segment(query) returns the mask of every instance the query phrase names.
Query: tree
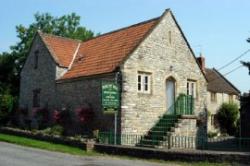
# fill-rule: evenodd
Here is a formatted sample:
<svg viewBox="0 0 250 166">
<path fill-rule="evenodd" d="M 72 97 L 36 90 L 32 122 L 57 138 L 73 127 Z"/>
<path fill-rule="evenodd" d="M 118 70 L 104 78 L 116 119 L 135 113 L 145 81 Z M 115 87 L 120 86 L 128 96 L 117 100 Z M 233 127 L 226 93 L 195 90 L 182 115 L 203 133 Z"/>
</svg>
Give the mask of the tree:
<svg viewBox="0 0 250 166">
<path fill-rule="evenodd" d="M 8 52 L 0 53 L 0 101 L 5 101 L 9 101 L 10 96 L 16 99 L 19 93 L 19 88 L 20 72 L 23 66 L 28 54 L 33 39 L 37 31 L 39 30 L 43 32 L 61 36 L 84 41 L 91 38 L 95 36 L 94 32 L 80 25 L 80 17 L 74 13 L 68 15 L 64 15 L 60 17 L 55 17 L 47 13 L 41 14 L 37 12 L 34 16 L 35 20 L 33 23 L 26 27 L 22 25 L 16 26 L 17 37 L 19 38 L 19 41 L 14 45 L 10 47 L 12 51 Z M 8 102 L 4 105 L 0 105 L 0 115 L 2 110 L 6 110 L 6 105 L 8 105 Z"/>
<path fill-rule="evenodd" d="M 94 32 L 91 31 L 82 26 L 80 26 L 80 16 L 79 16 L 74 13 L 68 15 L 64 15 L 60 17 L 54 17 L 47 13 L 43 14 L 37 13 L 33 16 L 35 17 L 35 22 L 31 24 L 27 27 L 20 25 L 16 26 L 17 36 L 20 40 L 16 45 L 12 46 L 11 45 L 12 54 L 16 57 L 17 57 L 16 63 L 17 63 L 15 67 L 18 74 L 19 74 L 21 69 L 23 66 L 25 61 L 34 36 L 38 30 L 42 31 L 42 32 L 70 38 L 75 39 L 81 40 L 83 41 L 91 38 L 94 36 Z"/>
<path fill-rule="evenodd" d="M 9 119 L 9 116 L 11 112 L 14 105 L 14 101 L 13 97 L 9 94 L 0 94 L 0 125 L 2 125 L 6 123 Z"/>
<path fill-rule="evenodd" d="M 25 61 L 34 36 L 38 30 L 43 32 L 74 39 L 82 40 L 83 41 L 91 38 L 95 35 L 93 31 L 89 30 L 82 26 L 80 26 L 80 17 L 74 13 L 68 15 L 64 15 L 60 17 L 54 17 L 48 13 L 41 14 L 37 13 L 33 16 L 35 17 L 35 21 L 27 27 L 20 25 L 16 26 L 17 37 L 19 38 L 19 42 L 11 47 L 11 53 L 4 53 L 0 54 L 0 86 L 3 87 L 3 86 L 11 89 L 11 94 L 18 95 L 19 91 L 19 75 Z"/>
<path fill-rule="evenodd" d="M 235 135 L 237 132 L 237 126 L 239 118 L 239 110 L 237 104 L 233 103 L 223 103 L 219 109 L 219 110 L 216 117 L 217 117 L 221 131 L 230 135 Z"/>
<path fill-rule="evenodd" d="M 250 38 L 249 38 L 245 40 L 248 41 L 246 42 L 250 43 Z"/>
<path fill-rule="evenodd" d="M 241 62 L 244 66 L 248 68 L 249 72 L 249 76 L 250 74 L 250 62 L 246 62 L 242 61 Z M 249 37 L 246 41 L 249 43 L 250 43 L 250 39 Z"/>
<path fill-rule="evenodd" d="M 243 66 L 247 67 L 249 71 L 249 76 L 250 74 L 250 62 L 246 62 L 242 61 L 240 62 L 244 65 Z"/>
<path fill-rule="evenodd" d="M 17 94 L 18 92 L 18 88 L 19 84 L 18 83 L 19 81 L 17 77 L 17 73 L 14 66 L 15 66 L 15 61 L 16 57 L 11 55 L 11 54 L 5 52 L 1 54 L 0 55 L 0 94 L 6 94 L 7 90 L 9 94 Z"/>
</svg>

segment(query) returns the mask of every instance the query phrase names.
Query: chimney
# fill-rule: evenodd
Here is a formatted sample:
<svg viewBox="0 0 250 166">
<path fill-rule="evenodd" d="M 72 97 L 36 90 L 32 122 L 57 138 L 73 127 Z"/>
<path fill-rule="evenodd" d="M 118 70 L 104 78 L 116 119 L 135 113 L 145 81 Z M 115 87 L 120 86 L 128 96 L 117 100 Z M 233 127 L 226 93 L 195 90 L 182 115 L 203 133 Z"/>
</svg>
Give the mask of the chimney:
<svg viewBox="0 0 250 166">
<path fill-rule="evenodd" d="M 203 72 L 205 73 L 205 57 L 201 56 L 203 55 L 201 53 L 200 56 L 196 58 L 196 59 L 200 66 Z"/>
</svg>

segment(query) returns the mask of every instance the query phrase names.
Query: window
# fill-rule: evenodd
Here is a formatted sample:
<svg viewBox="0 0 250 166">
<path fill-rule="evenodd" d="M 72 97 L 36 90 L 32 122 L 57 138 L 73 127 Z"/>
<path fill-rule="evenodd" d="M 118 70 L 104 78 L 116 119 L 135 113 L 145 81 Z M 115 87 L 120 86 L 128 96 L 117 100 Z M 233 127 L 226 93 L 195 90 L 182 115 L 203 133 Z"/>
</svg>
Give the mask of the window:
<svg viewBox="0 0 250 166">
<path fill-rule="evenodd" d="M 229 95 L 229 103 L 233 103 L 233 95 Z"/>
<path fill-rule="evenodd" d="M 211 114 L 211 125 L 214 126 L 215 124 L 215 114 Z"/>
<path fill-rule="evenodd" d="M 168 33 L 169 44 L 173 43 L 172 42 L 172 34 L 170 30 Z"/>
<path fill-rule="evenodd" d="M 188 80 L 187 83 L 187 95 L 190 95 L 194 97 L 192 98 L 196 98 L 196 83 L 197 82 Z"/>
<path fill-rule="evenodd" d="M 138 91 L 141 91 L 141 77 L 143 76 L 139 75 L 138 76 Z"/>
<path fill-rule="evenodd" d="M 210 93 L 211 97 L 211 102 L 216 102 L 217 100 L 217 94 L 213 92 Z"/>
<path fill-rule="evenodd" d="M 150 93 L 150 78 L 151 78 L 150 74 L 143 73 L 139 73 L 138 76 L 137 80 L 138 92 L 146 93 Z"/>
<path fill-rule="evenodd" d="M 33 107 L 40 107 L 40 89 L 35 89 L 37 90 L 33 90 Z"/>
<path fill-rule="evenodd" d="M 34 54 L 34 69 L 37 69 L 38 67 L 38 59 L 39 51 L 37 49 Z"/>
</svg>

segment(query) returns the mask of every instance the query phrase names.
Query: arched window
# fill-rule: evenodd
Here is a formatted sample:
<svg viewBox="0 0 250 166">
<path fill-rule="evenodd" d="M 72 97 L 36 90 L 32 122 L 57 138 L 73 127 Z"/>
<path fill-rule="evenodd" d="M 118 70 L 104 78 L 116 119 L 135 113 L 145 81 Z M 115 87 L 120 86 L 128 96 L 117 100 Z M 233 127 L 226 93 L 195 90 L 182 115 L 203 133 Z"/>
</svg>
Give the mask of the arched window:
<svg viewBox="0 0 250 166">
<path fill-rule="evenodd" d="M 169 44 L 173 43 L 172 42 L 172 32 L 170 31 L 168 32 L 168 36 Z"/>
<path fill-rule="evenodd" d="M 38 67 L 38 59 L 39 51 L 37 49 L 34 54 L 34 69 L 37 69 Z"/>
</svg>

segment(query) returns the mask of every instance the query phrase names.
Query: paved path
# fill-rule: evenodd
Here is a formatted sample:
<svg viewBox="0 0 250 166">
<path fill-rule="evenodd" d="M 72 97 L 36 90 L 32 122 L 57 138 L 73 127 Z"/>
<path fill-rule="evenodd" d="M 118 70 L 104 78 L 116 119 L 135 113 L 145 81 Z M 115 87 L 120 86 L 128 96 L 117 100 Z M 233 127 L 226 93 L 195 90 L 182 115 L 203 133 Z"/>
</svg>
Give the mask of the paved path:
<svg viewBox="0 0 250 166">
<path fill-rule="evenodd" d="M 37 149 L 19 146 L 17 145 L 1 142 L 0 143 L 0 166 L 163 166 L 163 164 L 161 164 L 149 162 L 137 160 L 132 160 L 120 159 L 108 157 L 84 157 L 71 155 L 62 153 L 52 152 L 44 150 Z M 174 164 L 170 163 L 172 164 L 166 164 L 170 166 Z"/>
</svg>

